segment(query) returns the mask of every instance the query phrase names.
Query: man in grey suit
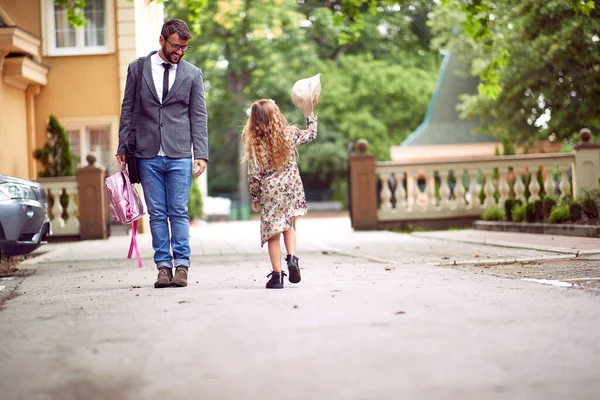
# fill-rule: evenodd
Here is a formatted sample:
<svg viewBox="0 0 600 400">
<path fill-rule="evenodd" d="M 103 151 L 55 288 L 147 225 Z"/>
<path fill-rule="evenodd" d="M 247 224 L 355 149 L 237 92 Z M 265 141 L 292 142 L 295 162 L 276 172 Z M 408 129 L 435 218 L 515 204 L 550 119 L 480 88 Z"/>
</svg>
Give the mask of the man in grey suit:
<svg viewBox="0 0 600 400">
<path fill-rule="evenodd" d="M 142 77 L 138 77 L 138 60 L 134 60 L 129 66 L 121 113 L 117 159 L 122 163 L 126 162 L 127 145 L 133 123 L 136 129 L 135 155 L 138 162 L 138 170 L 149 214 L 155 263 L 158 269 L 158 278 L 154 285 L 158 288 L 171 286 L 186 287 L 190 262 L 188 200 L 193 176 L 198 177 L 204 172 L 208 158 L 207 115 L 201 70 L 182 59 L 192 35 L 184 21 L 174 19 L 163 24 L 159 40 L 160 49 L 149 54 L 144 60 Z M 136 82 L 140 79 L 140 99 L 137 119 L 132 121 L 136 96 Z"/>
</svg>

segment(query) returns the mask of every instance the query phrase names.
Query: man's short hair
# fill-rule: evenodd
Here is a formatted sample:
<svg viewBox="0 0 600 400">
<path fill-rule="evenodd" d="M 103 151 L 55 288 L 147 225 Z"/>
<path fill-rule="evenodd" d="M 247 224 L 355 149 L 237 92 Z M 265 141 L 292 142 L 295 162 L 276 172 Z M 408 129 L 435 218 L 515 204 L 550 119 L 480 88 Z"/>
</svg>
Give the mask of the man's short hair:
<svg viewBox="0 0 600 400">
<path fill-rule="evenodd" d="M 165 39 L 167 39 L 176 32 L 182 40 L 189 40 L 192 36 L 188 27 L 186 23 L 179 19 L 173 19 L 164 23 L 161 30 L 161 36 Z"/>
</svg>

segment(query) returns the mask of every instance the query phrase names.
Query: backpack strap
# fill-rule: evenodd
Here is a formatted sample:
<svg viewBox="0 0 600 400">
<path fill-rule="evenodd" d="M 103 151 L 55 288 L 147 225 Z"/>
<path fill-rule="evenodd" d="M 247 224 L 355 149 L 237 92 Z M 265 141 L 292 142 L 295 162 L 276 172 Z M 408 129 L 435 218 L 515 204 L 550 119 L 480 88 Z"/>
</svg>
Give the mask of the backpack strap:
<svg viewBox="0 0 600 400">
<path fill-rule="evenodd" d="M 130 244 L 130 246 L 127 259 L 131 259 L 132 253 L 134 249 L 135 249 L 138 266 L 140 269 L 142 266 L 142 262 L 136 238 L 137 224 L 137 220 L 136 220 L 132 222 L 132 236 Z"/>
</svg>

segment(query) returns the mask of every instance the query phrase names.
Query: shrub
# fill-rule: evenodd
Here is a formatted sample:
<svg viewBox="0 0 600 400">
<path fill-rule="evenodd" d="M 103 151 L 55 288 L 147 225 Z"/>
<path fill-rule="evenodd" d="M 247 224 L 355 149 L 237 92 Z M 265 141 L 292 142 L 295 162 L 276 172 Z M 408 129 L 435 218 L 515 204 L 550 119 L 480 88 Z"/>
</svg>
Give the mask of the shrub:
<svg viewBox="0 0 600 400">
<path fill-rule="evenodd" d="M 591 191 L 586 189 L 581 197 L 581 201 L 583 212 L 587 218 L 593 221 L 597 220 L 599 216 L 600 198 L 600 191 L 596 190 Z"/>
<path fill-rule="evenodd" d="M 568 205 L 560 205 L 562 206 L 558 206 L 554 207 L 548 219 L 549 224 L 550 223 L 561 223 L 566 222 L 570 220 L 569 207 Z"/>
<path fill-rule="evenodd" d="M 188 214 L 191 220 L 197 218 L 201 218 L 203 215 L 203 201 L 202 196 L 200 190 L 198 186 L 194 181 L 192 184 L 189 195 L 188 208 Z"/>
<path fill-rule="evenodd" d="M 348 192 L 348 188 L 347 179 L 340 179 L 338 178 L 333 181 L 331 185 L 332 193 L 333 191 L 332 198 L 333 201 L 338 201 L 341 203 L 344 210 L 348 210 L 348 199 L 349 197 Z M 394 197 L 393 202 L 394 207 L 397 207 L 396 202 L 397 201 Z M 402 186 L 403 182 L 401 178 L 397 183 Z"/>
<path fill-rule="evenodd" d="M 557 205 L 569 205 L 574 201 L 573 196 L 569 193 L 564 193 L 559 197 Z"/>
<path fill-rule="evenodd" d="M 544 219 L 548 219 L 554 206 L 558 203 L 557 202 L 556 196 L 552 195 L 546 195 L 543 199 L 542 201 L 543 205 L 543 209 Z"/>
<path fill-rule="evenodd" d="M 520 203 L 518 203 L 513 207 L 512 212 L 512 220 L 516 222 L 522 222 L 525 220 L 526 208 L 526 204 Z"/>
<path fill-rule="evenodd" d="M 543 201 L 539 199 L 535 201 L 534 202 L 534 208 L 535 220 L 541 222 L 545 220 L 545 215 L 543 209 Z"/>
<path fill-rule="evenodd" d="M 594 200 L 595 199 L 593 199 L 589 197 L 584 197 L 582 200 L 582 206 L 583 212 L 589 219 L 594 220 L 598 218 L 598 206 Z"/>
<path fill-rule="evenodd" d="M 42 169 L 38 172 L 38 177 L 61 177 L 74 175 L 74 162 L 72 156 L 70 142 L 66 131 L 54 115 L 50 115 L 46 130 L 47 141 L 43 147 L 35 149 L 33 153 L 33 157 L 40 162 Z"/>
<path fill-rule="evenodd" d="M 482 215 L 482 219 L 488 221 L 503 221 L 505 218 L 505 214 L 504 210 L 500 207 L 496 205 L 492 205 L 485 209 L 485 210 Z"/>
<path fill-rule="evenodd" d="M 504 211 L 506 220 L 511 221 L 512 219 L 512 210 L 515 205 L 515 200 L 511 198 L 510 198 L 506 200 L 504 204 Z"/>
<path fill-rule="evenodd" d="M 574 222 L 581 220 L 583 213 L 583 208 L 580 202 L 576 201 L 574 201 L 569 205 L 570 219 L 573 223 Z"/>
<path fill-rule="evenodd" d="M 531 223 L 536 222 L 536 217 L 535 202 L 531 203 L 526 204 L 525 212 L 525 219 L 526 221 Z"/>
<path fill-rule="evenodd" d="M 507 134 L 502 137 L 502 141 L 503 155 L 516 155 L 516 151 L 514 145 L 512 144 Z"/>
</svg>

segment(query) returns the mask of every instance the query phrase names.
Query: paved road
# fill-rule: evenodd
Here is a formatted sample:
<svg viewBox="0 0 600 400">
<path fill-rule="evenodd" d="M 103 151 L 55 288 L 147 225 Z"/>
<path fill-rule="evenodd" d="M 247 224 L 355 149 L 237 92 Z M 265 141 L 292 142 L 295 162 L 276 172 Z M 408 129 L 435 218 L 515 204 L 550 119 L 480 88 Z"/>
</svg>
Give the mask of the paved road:
<svg viewBox="0 0 600 400">
<path fill-rule="evenodd" d="M 472 267 L 535 260 L 551 263 L 577 254 L 594 259 L 600 251 L 600 240 L 527 236 L 495 236 L 493 232 L 455 231 L 406 235 L 389 232 L 352 232 L 346 218 L 300 220 L 297 225 L 303 282 L 276 292 L 263 289 L 269 269 L 266 249 L 259 248 L 258 222 L 213 223 L 192 228 L 193 261 L 189 287 L 155 290 L 149 235 L 140 236 L 144 267 L 124 258 L 128 245 L 126 237 L 114 237 L 106 241 L 52 244 L 43 249 L 47 252 L 21 264 L 33 274 L 1 282 L 0 297 L 12 294 L 0 313 L 0 399 L 26 399 L 359 399 L 600 399 L 600 292 L 593 290 L 560 287 L 486 273 L 472 273 Z"/>
</svg>

